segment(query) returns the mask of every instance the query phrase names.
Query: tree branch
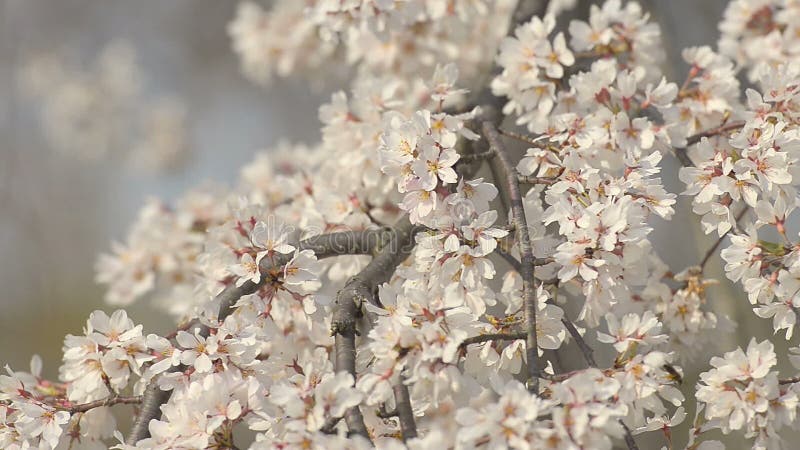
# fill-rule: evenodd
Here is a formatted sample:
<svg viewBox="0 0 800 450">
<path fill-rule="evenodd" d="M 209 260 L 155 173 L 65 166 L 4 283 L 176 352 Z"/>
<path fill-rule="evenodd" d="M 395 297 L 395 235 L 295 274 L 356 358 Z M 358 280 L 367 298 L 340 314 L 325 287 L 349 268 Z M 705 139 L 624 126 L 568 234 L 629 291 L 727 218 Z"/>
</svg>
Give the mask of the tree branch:
<svg viewBox="0 0 800 450">
<path fill-rule="evenodd" d="M 105 399 L 80 404 L 70 405 L 71 406 L 62 405 L 56 406 L 56 408 L 62 410 L 70 412 L 71 414 L 88 412 L 90 410 L 100 407 L 117 405 L 118 404 L 138 404 L 142 403 L 142 396 L 134 396 L 130 397 L 118 396 L 111 396 Z"/>
<path fill-rule="evenodd" d="M 594 351 L 586 342 L 580 334 L 574 324 L 566 317 L 562 317 L 562 323 L 575 341 L 589 367 L 596 368 L 598 367 L 593 355 Z"/>
<path fill-rule="evenodd" d="M 463 349 L 470 345 L 493 341 L 497 341 L 518 340 L 527 338 L 527 332 L 520 332 L 518 333 L 490 333 L 478 335 L 467 338 L 459 344 L 459 347 Z"/>
<path fill-rule="evenodd" d="M 629 428 L 622 419 L 619 419 L 619 423 L 621 424 L 623 428 L 625 433 L 624 440 L 629 450 L 639 450 L 639 449 Z"/>
<path fill-rule="evenodd" d="M 719 135 L 742 128 L 746 122 L 742 121 L 734 121 L 736 122 L 727 123 L 711 129 L 703 131 L 688 137 L 686 145 L 683 147 L 678 147 L 674 148 L 676 156 L 684 167 L 692 167 L 695 165 L 688 156 L 688 149 L 689 147 L 698 143 L 705 137 L 711 137 Z"/>
<path fill-rule="evenodd" d="M 490 149 L 494 150 L 496 155 L 490 161 L 494 173 L 503 174 L 502 178 L 497 178 L 497 184 L 501 191 L 505 191 L 509 201 L 521 256 L 520 273 L 523 283 L 523 290 L 524 312 L 527 332 L 526 347 L 529 381 L 529 389 L 538 395 L 539 380 L 538 345 L 536 314 L 537 308 L 534 283 L 534 270 L 535 260 L 528 231 L 528 227 L 516 172 L 511 164 L 498 132 L 492 122 L 484 121 L 482 128 L 484 136 L 489 143 Z M 499 181 L 505 179 L 505 184 Z"/>
<path fill-rule="evenodd" d="M 396 410 L 399 420 L 402 433 L 403 443 L 418 436 L 412 407 L 408 387 L 405 383 L 405 377 L 401 375 L 399 381 L 394 385 L 393 390 L 395 398 Z"/>
<path fill-rule="evenodd" d="M 495 249 L 495 253 L 502 257 L 513 269 L 519 273 L 521 272 L 521 265 L 519 261 L 512 255 L 498 245 Z"/>
<path fill-rule="evenodd" d="M 716 250 L 722 242 L 735 227 L 732 227 L 716 240 L 712 246 L 705 254 L 699 265 L 701 272 Z M 749 208 L 750 207 L 746 206 L 735 216 L 734 225 L 736 226 L 743 216 L 748 212 Z"/>
<path fill-rule="evenodd" d="M 484 160 L 493 157 L 494 153 L 491 151 L 482 151 L 484 152 L 467 154 L 460 155 L 459 159 L 456 164 L 466 163 L 470 163 L 475 161 Z"/>
<path fill-rule="evenodd" d="M 520 184 L 537 185 L 539 184 L 544 185 L 552 185 L 560 181 L 558 178 L 546 178 L 542 177 L 528 176 L 518 175 L 518 180 Z"/>
<path fill-rule="evenodd" d="M 792 384 L 800 382 L 800 376 L 784 379 L 781 379 L 778 381 L 779 385 L 785 385 Z"/>
<path fill-rule="evenodd" d="M 374 292 L 377 286 L 389 280 L 397 267 L 408 255 L 413 247 L 415 233 L 420 228 L 414 227 L 405 216 L 395 226 L 393 235 L 387 244 L 382 247 L 374 258 L 360 273 L 349 279 L 337 295 L 331 330 L 335 338 L 335 371 L 348 371 L 356 380 L 356 354 L 355 337 L 357 333 L 356 323 L 361 314 L 361 308 L 365 301 L 380 306 L 379 300 L 375 297 Z M 344 417 L 350 432 L 370 438 L 359 406 L 355 406 L 347 410 Z"/>
<path fill-rule="evenodd" d="M 574 324 L 566 317 L 561 318 L 562 323 L 575 341 L 583 355 L 584 359 L 590 367 L 598 367 L 593 356 L 594 351 L 586 342 L 580 334 Z M 516 334 L 502 334 L 498 335 L 482 335 L 467 339 L 460 345 L 465 346 L 474 343 L 479 343 L 487 340 L 512 339 Z M 510 264 L 519 274 L 522 270 L 520 262 L 512 255 L 497 247 L 494 251 Z M 541 265 L 550 262 L 547 258 L 534 258 L 534 265 Z M 484 336 L 496 336 L 494 337 L 489 337 L 483 340 L 477 339 L 473 342 L 467 342 L 471 339 L 480 338 Z M 559 282 L 556 278 L 555 283 Z M 523 340 L 524 336 L 519 338 Z"/>
<path fill-rule="evenodd" d="M 165 391 L 160 389 L 156 377 L 147 384 L 147 386 L 142 396 L 142 405 L 135 419 L 127 439 L 128 444 L 133 445 L 140 440 L 149 437 L 149 425 L 150 421 L 160 416 L 160 406 L 168 401 L 171 395 L 171 391 Z M 176 367 L 169 372 L 180 370 Z"/>
<path fill-rule="evenodd" d="M 383 242 L 390 238 L 394 231 L 390 229 L 373 229 L 375 230 L 352 231 L 332 233 L 315 236 L 301 241 L 297 246 L 299 250 L 312 250 L 319 259 L 341 255 L 363 255 L 370 254 Z M 127 443 L 132 445 L 149 436 L 149 422 L 160 415 L 160 406 L 169 400 L 172 391 L 162 391 L 158 386 L 158 377 L 155 377 L 148 385 L 142 397 L 142 406 L 139 413 L 135 419 L 127 439 Z M 222 321 L 233 311 L 233 305 L 243 296 L 255 293 L 262 286 L 266 283 L 268 277 L 263 277 L 259 283 L 247 282 L 238 287 L 232 284 L 225 288 L 214 300 L 220 303 L 217 320 Z M 271 270 L 286 264 L 292 259 L 293 255 L 278 254 L 270 258 L 262 259 L 260 267 L 262 273 L 267 273 Z M 207 338 L 211 329 L 205 325 L 201 325 L 198 332 L 202 336 Z M 169 372 L 183 371 L 183 367 L 177 366 L 170 369 Z"/>
<path fill-rule="evenodd" d="M 737 130 L 741 128 L 745 125 L 745 121 L 735 121 L 707 130 L 703 131 L 688 137 L 687 140 L 687 147 L 698 143 L 705 137 L 711 137 L 720 135 L 728 132 Z"/>
</svg>

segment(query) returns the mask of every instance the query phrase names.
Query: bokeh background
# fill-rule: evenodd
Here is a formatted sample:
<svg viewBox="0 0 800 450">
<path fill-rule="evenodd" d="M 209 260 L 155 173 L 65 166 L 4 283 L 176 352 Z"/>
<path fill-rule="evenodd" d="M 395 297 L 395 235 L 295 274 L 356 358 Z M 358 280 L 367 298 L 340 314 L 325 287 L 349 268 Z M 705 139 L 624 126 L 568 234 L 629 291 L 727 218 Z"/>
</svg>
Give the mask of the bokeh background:
<svg viewBox="0 0 800 450">
<path fill-rule="evenodd" d="M 94 266 L 98 253 L 108 250 L 112 239 L 122 240 L 147 197 L 154 196 L 170 201 L 189 188 L 205 182 L 233 183 L 240 167 L 251 159 L 256 150 L 275 145 L 280 139 L 314 142 L 318 135 L 317 106 L 327 96 L 322 88 L 310 89 L 304 82 L 276 81 L 269 89 L 249 83 L 239 72 L 238 62 L 230 49 L 225 26 L 235 13 L 236 1 L 193 0 L 147 1 L 105 0 L 1 0 L 0 5 L 0 167 L 0 362 L 25 369 L 33 352 L 45 358 L 45 373 L 55 376 L 64 334 L 80 332 L 89 311 L 102 307 L 102 288 L 94 283 Z M 188 148 L 182 162 L 166 170 L 144 171 L 130 167 L 112 154 L 94 161 L 57 151 L 44 133 L 41 99 L 30 95 L 24 87 L 26 70 L 36 58 L 55 56 L 78 70 L 87 69 L 107 44 L 123 41 L 135 49 L 145 97 L 171 96 L 183 103 L 186 110 L 185 128 Z M 169 324 L 144 302 L 141 307 L 133 306 L 132 317 L 152 331 L 164 330 Z"/>
<path fill-rule="evenodd" d="M 332 91 L 342 87 L 341 80 L 311 87 L 303 80 L 277 80 L 267 87 L 253 85 L 241 75 L 225 29 L 237 6 L 234 0 L 0 0 L 0 259 L 0 363 L 24 370 L 34 352 L 45 359 L 45 376 L 56 377 L 64 334 L 80 332 L 90 311 L 104 307 L 102 287 L 94 283 L 94 265 L 98 254 L 109 249 L 111 240 L 122 239 L 147 197 L 154 196 L 170 201 L 186 189 L 204 182 L 233 183 L 240 168 L 258 150 L 272 146 L 282 139 L 313 143 L 318 137 L 317 107 Z M 90 161 L 56 151 L 42 130 L 41 99 L 30 96 L 23 88 L 25 69 L 32 59 L 52 55 L 78 68 L 88 67 L 105 46 L 114 41 L 125 41 L 135 50 L 146 97 L 170 96 L 184 104 L 187 153 L 180 163 L 163 172 L 133 170 L 113 157 Z M 718 36 L 716 25 L 727 2 L 720 0 L 651 0 L 643 2 L 663 28 L 669 59 L 663 70 L 671 80 L 680 82 L 686 69 L 680 58 L 680 49 L 690 45 L 715 44 Z M 743 293 L 731 287 L 720 270 L 719 258 L 713 258 L 708 274 L 722 282 L 710 295 L 714 310 L 728 314 L 739 325 L 734 333 L 721 333 L 710 353 L 720 354 L 748 342 L 752 335 L 763 339 L 772 335 L 770 322 L 754 317 Z M 668 265 L 678 270 L 698 262 L 715 237 L 702 236 L 697 219 L 690 212 L 687 199 L 681 197 L 675 221 L 656 223 L 655 241 Z M 163 333 L 172 327 L 168 319 L 144 301 L 128 310 L 135 322 L 145 324 L 145 332 Z M 663 176 L 670 192 L 682 192 L 674 160 L 669 160 Z M 690 387 L 696 382 L 697 367 L 686 369 L 686 385 Z"/>
</svg>

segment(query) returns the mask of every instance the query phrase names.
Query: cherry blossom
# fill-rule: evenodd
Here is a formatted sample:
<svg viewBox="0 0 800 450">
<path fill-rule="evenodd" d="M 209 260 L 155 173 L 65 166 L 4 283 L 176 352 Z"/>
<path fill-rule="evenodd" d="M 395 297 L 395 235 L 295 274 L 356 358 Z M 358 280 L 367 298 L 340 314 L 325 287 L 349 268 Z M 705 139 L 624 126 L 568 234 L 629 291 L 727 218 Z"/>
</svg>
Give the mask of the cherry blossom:
<svg viewBox="0 0 800 450">
<path fill-rule="evenodd" d="M 660 71 L 665 46 L 660 29 L 638 2 L 609 0 L 568 21 L 559 13 L 577 2 L 554 1 L 528 15 L 511 0 L 294 2 L 279 0 L 268 8 L 243 0 L 227 30 L 246 76 L 264 85 L 274 77 L 353 78 L 319 107 L 320 139 L 311 145 L 283 142 L 254 156 L 231 185 L 209 185 L 187 192 L 173 203 L 148 200 L 128 233 L 97 260 L 97 280 L 107 286 L 106 302 L 125 306 L 147 297 L 177 320 L 173 331 L 146 334 L 124 311 L 91 313 L 83 333 L 65 337 L 58 382 L 43 378 L 36 358 L 29 373 L 9 369 L 0 378 L 0 446 L 7 448 L 63 448 L 80 444 L 121 448 L 339 448 L 434 449 L 489 448 L 555 449 L 636 447 L 640 434 L 672 447 L 688 410 L 695 410 L 687 449 L 717 449 L 712 430 L 752 440 L 752 448 L 776 448 L 785 428 L 797 426 L 799 378 L 793 371 L 779 377 L 777 346 L 765 339 L 730 351 L 717 337 L 738 325 L 713 294 L 721 290 L 707 267 L 717 257 L 734 289 L 725 292 L 725 302 L 741 302 L 791 340 L 800 306 L 800 247 L 792 223 L 800 177 L 800 65 L 796 53 L 797 9 L 791 1 L 735 0 L 724 13 L 719 45 L 688 47 L 681 54 L 689 70 L 672 81 Z M 688 214 L 715 243 L 695 260 L 675 267 L 664 256 L 664 245 L 687 249 L 690 241 L 664 242 L 657 232 Z M 117 427 L 114 409 L 139 404 L 129 439 Z M 701 374 L 695 387 L 683 380 L 696 369 Z M 798 366 L 800 350 L 794 345 L 787 359 Z"/>
</svg>

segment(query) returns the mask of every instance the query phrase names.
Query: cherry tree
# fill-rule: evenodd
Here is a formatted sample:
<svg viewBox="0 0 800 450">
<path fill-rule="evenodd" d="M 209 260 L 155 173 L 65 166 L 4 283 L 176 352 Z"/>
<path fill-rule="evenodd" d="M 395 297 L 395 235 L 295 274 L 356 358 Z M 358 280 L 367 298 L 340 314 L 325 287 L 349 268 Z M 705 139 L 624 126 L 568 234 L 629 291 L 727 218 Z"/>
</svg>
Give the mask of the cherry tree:
<svg viewBox="0 0 800 450">
<path fill-rule="evenodd" d="M 34 356 L 29 373 L 10 368 L 0 378 L 0 448 L 103 448 L 455 449 L 492 448 L 539 449 L 636 449 L 639 435 L 652 435 L 670 449 L 674 438 L 693 450 L 723 449 L 711 431 L 740 436 L 756 449 L 779 448 L 781 430 L 796 425 L 800 377 L 775 369 L 780 359 L 800 369 L 800 347 L 779 356 L 772 342 L 756 340 L 706 361 L 703 350 L 730 319 L 710 308 L 705 294 L 717 282 L 703 275 L 708 262 L 719 256 L 757 318 L 771 319 L 777 338 L 791 339 L 800 305 L 800 244 L 785 226 L 797 206 L 800 166 L 800 3 L 789 0 L 733 0 L 721 20 L 719 45 L 687 48 L 681 54 L 690 68 L 683 79 L 668 81 L 660 71 L 664 56 L 661 31 L 638 3 L 609 0 L 600 5 L 564 0 L 380 0 L 314 1 L 278 0 L 268 9 L 244 0 L 228 30 L 245 75 L 260 84 L 287 75 L 318 79 L 333 70 L 348 73 L 351 87 L 319 108 L 322 141 L 312 146 L 286 143 L 254 158 L 233 187 L 193 189 L 171 206 L 153 199 L 142 210 L 126 238 L 97 260 L 97 280 L 107 286 L 106 300 L 113 310 L 147 298 L 176 319 L 175 331 L 164 336 L 148 333 L 123 310 L 90 313 L 82 334 L 65 336 L 58 381 L 41 378 L 42 361 Z M 701 260 L 670 268 L 651 239 L 654 218 L 675 221 L 676 193 L 668 192 L 660 176 L 663 161 L 674 158 L 683 166 L 677 174 L 705 233 L 719 238 Z M 682 366 L 690 362 L 704 368 L 696 386 L 685 389 Z M 127 404 L 136 414 L 130 430 L 120 430 L 114 415 Z M 582 356 L 581 368 L 567 371 L 559 355 L 573 348 Z M 688 420 L 690 435 L 678 438 L 671 430 Z"/>
</svg>

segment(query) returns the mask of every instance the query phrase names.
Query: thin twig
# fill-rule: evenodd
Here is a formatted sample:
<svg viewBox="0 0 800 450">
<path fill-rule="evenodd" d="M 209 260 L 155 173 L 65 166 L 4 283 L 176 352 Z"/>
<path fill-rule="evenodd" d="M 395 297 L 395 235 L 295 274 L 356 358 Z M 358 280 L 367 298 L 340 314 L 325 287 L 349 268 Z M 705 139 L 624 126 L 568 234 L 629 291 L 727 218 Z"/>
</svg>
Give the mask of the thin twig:
<svg viewBox="0 0 800 450">
<path fill-rule="evenodd" d="M 165 339 L 171 340 L 176 338 L 177 334 L 181 331 L 187 331 L 196 326 L 200 324 L 199 318 L 193 318 L 188 320 L 181 324 L 172 332 L 164 336 Z"/>
<path fill-rule="evenodd" d="M 711 257 L 722 242 L 735 227 L 734 226 L 717 239 L 709 250 L 708 249 L 699 265 L 701 272 L 707 263 Z M 738 223 L 747 212 L 749 209 L 746 205 L 735 217 L 734 225 L 738 224 Z"/>
<path fill-rule="evenodd" d="M 513 131 L 502 128 L 499 128 L 498 131 L 501 134 L 508 137 L 530 145 L 540 148 L 546 148 L 546 142 L 537 141 L 535 137 L 521 134 Z"/>
<path fill-rule="evenodd" d="M 503 249 L 498 246 L 494 251 L 505 260 L 516 272 L 521 273 L 521 265 L 518 259 Z M 555 285 L 559 283 L 558 277 L 547 279 L 541 279 L 537 277 L 534 277 L 535 282 L 544 285 Z M 534 266 L 539 266 L 555 262 L 554 258 L 550 257 L 546 257 L 542 258 L 534 258 Z"/>
<path fill-rule="evenodd" d="M 689 147 L 698 143 L 705 137 L 711 137 L 719 135 L 742 128 L 746 122 L 742 121 L 736 121 L 729 123 L 723 124 L 717 127 L 707 130 L 701 132 L 688 137 L 686 145 L 683 147 L 676 147 L 674 150 L 676 155 L 681 163 L 685 167 L 693 167 L 694 165 L 688 155 L 688 149 Z"/>
<path fill-rule="evenodd" d="M 493 341 L 500 341 L 519 340 L 527 338 L 527 332 L 520 332 L 518 333 L 490 333 L 478 335 L 467 338 L 459 344 L 459 347 L 463 349 L 470 345 Z"/>
<path fill-rule="evenodd" d="M 500 256 L 517 272 L 521 272 L 521 265 L 519 261 L 512 255 L 505 250 L 499 246 L 495 248 L 495 252 Z"/>
<path fill-rule="evenodd" d="M 742 128 L 746 123 L 743 121 L 734 121 L 693 135 L 687 138 L 687 147 L 698 143 L 705 137 L 711 137 L 719 135 Z"/>
<path fill-rule="evenodd" d="M 516 271 L 521 273 L 521 264 L 519 260 L 518 260 L 504 249 L 498 247 L 495 248 L 495 252 L 505 260 Z M 540 258 L 536 257 L 533 261 L 534 266 L 540 266 L 548 264 L 555 262 L 555 259 L 552 257 L 544 257 Z"/>
<path fill-rule="evenodd" d="M 485 152 L 466 154 L 460 155 L 458 163 L 468 163 L 480 160 L 484 160 L 490 158 L 494 156 L 494 152 L 490 151 L 483 151 Z"/>
<path fill-rule="evenodd" d="M 519 183 L 523 184 L 534 185 L 552 185 L 560 181 L 558 178 L 541 177 L 518 175 L 518 179 Z"/>
<path fill-rule="evenodd" d="M 504 174 L 504 178 L 497 178 L 497 184 L 506 192 L 510 205 L 520 251 L 521 259 L 520 273 L 523 283 L 523 296 L 527 335 L 526 344 L 526 352 L 530 385 L 529 389 L 538 395 L 539 382 L 538 345 L 536 313 L 537 309 L 534 280 L 534 268 L 535 260 L 529 234 L 528 227 L 516 172 L 511 164 L 500 137 L 494 125 L 487 120 L 482 127 L 484 136 L 489 143 L 490 148 L 496 152 L 496 156 L 489 161 L 494 169 L 492 173 Z M 505 179 L 505 184 L 499 181 Z"/>
<path fill-rule="evenodd" d="M 100 407 L 117 405 L 118 404 L 142 404 L 142 396 L 134 396 L 130 397 L 118 396 L 112 396 L 105 399 L 79 404 L 72 405 L 68 406 L 64 405 L 59 405 L 55 408 L 62 410 L 67 411 L 73 414 L 78 413 L 84 413 L 90 410 Z"/>
<path fill-rule="evenodd" d="M 580 334 L 574 324 L 566 317 L 562 317 L 562 323 L 575 341 L 589 367 L 596 368 L 598 367 L 593 355 L 594 351 L 586 342 Z"/>
</svg>

